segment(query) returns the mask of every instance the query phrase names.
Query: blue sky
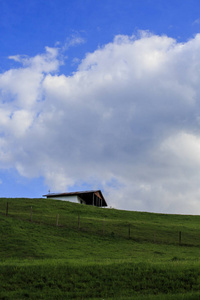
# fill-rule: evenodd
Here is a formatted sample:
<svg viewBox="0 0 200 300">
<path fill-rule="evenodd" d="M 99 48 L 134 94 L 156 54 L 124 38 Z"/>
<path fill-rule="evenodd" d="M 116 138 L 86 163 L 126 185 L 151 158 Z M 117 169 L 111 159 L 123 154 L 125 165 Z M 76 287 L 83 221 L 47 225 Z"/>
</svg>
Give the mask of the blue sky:
<svg viewBox="0 0 200 300">
<path fill-rule="evenodd" d="M 2 60 L 1 71 L 13 66 L 7 60 L 8 55 L 23 54 L 33 56 L 42 52 L 45 46 L 54 47 L 57 42 L 64 44 L 73 36 L 77 36 L 81 37 L 85 40 L 84 44 L 77 48 L 69 49 L 67 54 L 71 59 L 75 56 L 83 58 L 87 52 L 91 52 L 103 45 L 112 41 L 114 36 L 118 34 L 124 34 L 131 35 L 139 30 L 148 30 L 153 33 L 161 35 L 165 34 L 178 40 L 185 41 L 192 37 L 194 34 L 199 32 L 200 25 L 199 16 L 199 4 L 198 0 L 169 1 L 151 0 L 119 1 L 110 0 L 106 1 L 78 0 L 69 1 L 61 0 L 56 1 L 48 0 L 28 1 L 2 0 L 0 4 L 1 13 L 0 26 L 1 60 Z M 64 72 L 68 72 L 67 67 Z"/>
<path fill-rule="evenodd" d="M 49 190 L 57 192 L 90 189 L 102 189 L 110 206 L 123 209 L 178 213 L 200 213 L 200 191 L 199 187 L 200 171 L 200 107 L 199 102 L 200 60 L 200 3 L 196 0 L 165 1 L 153 0 L 100 0 L 49 1 L 1 0 L 0 5 L 0 197 L 40 197 Z"/>
</svg>

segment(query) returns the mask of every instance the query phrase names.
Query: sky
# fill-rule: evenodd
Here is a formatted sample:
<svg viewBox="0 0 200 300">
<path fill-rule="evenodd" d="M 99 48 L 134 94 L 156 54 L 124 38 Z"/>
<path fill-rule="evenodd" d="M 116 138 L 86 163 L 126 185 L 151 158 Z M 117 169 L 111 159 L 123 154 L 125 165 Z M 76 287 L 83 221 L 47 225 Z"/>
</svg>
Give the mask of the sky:
<svg viewBox="0 0 200 300">
<path fill-rule="evenodd" d="M 101 189 L 110 207 L 127 210 L 183 214 L 200 214 L 200 0 L 71 0 L 67 1 L 63 0 L 0 0 L 0 197 L 20 197 L 39 198 L 49 192 L 65 192 Z"/>
</svg>

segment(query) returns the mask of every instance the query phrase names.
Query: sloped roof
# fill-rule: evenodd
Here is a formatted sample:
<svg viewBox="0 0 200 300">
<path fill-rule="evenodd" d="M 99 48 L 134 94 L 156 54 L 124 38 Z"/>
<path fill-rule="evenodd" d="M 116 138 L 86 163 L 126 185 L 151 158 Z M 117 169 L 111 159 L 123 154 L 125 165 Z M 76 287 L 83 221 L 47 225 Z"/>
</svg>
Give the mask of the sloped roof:
<svg viewBox="0 0 200 300">
<path fill-rule="evenodd" d="M 95 195 L 100 199 L 102 199 L 102 206 L 108 206 L 104 197 L 101 191 L 102 190 L 92 190 L 90 191 L 83 191 L 59 193 L 51 193 L 44 195 L 43 196 L 43 197 L 52 198 L 57 197 L 61 197 L 76 196 L 76 195 L 80 197 L 85 201 L 87 205 L 93 205 L 93 195 Z"/>
</svg>

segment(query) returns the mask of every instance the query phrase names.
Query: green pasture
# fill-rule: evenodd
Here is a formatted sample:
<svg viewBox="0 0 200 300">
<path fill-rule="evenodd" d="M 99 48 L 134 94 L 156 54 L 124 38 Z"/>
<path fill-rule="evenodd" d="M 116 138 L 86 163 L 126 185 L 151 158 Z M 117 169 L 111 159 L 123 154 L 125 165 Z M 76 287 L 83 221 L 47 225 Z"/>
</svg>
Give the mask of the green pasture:
<svg viewBox="0 0 200 300">
<path fill-rule="evenodd" d="M 95 207 L 48 199 L 6 199 L 0 198 L 0 299 L 137 299 L 200 299 L 200 216 L 171 215 L 124 211 Z"/>
</svg>

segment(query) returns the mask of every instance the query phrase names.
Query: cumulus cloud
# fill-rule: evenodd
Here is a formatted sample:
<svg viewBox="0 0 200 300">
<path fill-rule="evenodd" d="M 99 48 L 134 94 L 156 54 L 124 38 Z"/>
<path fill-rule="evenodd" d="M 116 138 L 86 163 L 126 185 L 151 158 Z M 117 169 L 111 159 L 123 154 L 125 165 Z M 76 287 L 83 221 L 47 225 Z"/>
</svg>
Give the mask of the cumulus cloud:
<svg viewBox="0 0 200 300">
<path fill-rule="evenodd" d="M 57 48 L 46 48 L 46 52 L 31 58 L 17 55 L 10 58 L 21 63 L 21 67 L 0 74 L 0 168 L 15 167 L 21 175 L 29 177 L 43 176 L 52 191 L 65 191 L 71 186 L 87 183 L 94 188 L 102 187 L 110 206 L 126 209 L 176 213 L 200 213 L 199 169 L 200 159 L 200 135 L 199 131 L 200 119 L 199 105 L 200 93 L 200 35 L 196 35 L 193 39 L 181 44 L 169 37 L 153 35 L 142 31 L 140 37 L 119 35 L 108 44 L 86 55 L 72 75 L 60 74 L 59 66 L 64 63 Z"/>
</svg>

